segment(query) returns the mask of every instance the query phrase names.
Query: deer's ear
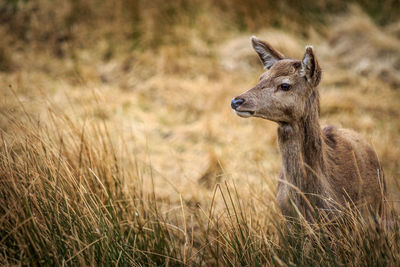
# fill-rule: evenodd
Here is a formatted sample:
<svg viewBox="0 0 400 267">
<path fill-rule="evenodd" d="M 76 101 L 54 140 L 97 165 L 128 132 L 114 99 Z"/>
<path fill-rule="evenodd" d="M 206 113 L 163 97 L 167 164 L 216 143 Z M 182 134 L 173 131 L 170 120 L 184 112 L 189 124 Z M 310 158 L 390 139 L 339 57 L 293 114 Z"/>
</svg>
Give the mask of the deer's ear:
<svg viewBox="0 0 400 267">
<path fill-rule="evenodd" d="M 306 49 L 304 56 L 302 60 L 302 65 L 301 70 L 300 72 L 301 76 L 305 77 L 307 81 L 313 85 L 314 87 L 318 85 L 321 79 L 321 76 L 322 72 L 314 53 L 313 48 L 312 46 L 307 46 Z"/>
<path fill-rule="evenodd" d="M 265 69 L 270 69 L 273 65 L 276 62 L 284 58 L 284 56 L 279 52 L 273 48 L 272 47 L 272 46 L 265 42 L 258 39 L 254 36 L 252 36 L 251 39 L 253 48 L 257 53 L 261 60 L 263 64 Z"/>
</svg>

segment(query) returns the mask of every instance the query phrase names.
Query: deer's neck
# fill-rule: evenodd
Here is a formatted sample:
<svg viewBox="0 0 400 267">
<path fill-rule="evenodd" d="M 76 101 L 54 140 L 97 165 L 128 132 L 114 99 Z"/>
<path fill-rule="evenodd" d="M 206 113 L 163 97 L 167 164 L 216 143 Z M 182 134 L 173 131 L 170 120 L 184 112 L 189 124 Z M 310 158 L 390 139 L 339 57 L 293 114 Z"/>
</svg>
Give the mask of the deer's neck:
<svg viewBox="0 0 400 267">
<path fill-rule="evenodd" d="M 318 194 L 322 193 L 321 177 L 325 171 L 324 156 L 324 147 L 321 129 L 319 122 L 319 110 L 318 103 L 314 103 L 309 109 L 306 116 L 295 123 L 289 124 L 282 124 L 278 129 L 278 138 L 279 146 L 282 158 L 282 171 L 287 182 L 295 186 L 304 193 L 309 193 Z"/>
</svg>

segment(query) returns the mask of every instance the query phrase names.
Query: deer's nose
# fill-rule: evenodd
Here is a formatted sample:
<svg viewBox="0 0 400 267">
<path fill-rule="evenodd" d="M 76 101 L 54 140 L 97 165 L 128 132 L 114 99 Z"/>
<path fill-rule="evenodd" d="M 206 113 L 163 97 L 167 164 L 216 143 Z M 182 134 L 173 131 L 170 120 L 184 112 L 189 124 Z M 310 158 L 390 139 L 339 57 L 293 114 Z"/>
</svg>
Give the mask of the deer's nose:
<svg viewBox="0 0 400 267">
<path fill-rule="evenodd" d="M 245 101 L 244 99 L 240 98 L 234 98 L 233 100 L 232 98 L 231 104 L 231 108 L 235 110 L 240 107 L 240 105 L 244 103 Z"/>
</svg>

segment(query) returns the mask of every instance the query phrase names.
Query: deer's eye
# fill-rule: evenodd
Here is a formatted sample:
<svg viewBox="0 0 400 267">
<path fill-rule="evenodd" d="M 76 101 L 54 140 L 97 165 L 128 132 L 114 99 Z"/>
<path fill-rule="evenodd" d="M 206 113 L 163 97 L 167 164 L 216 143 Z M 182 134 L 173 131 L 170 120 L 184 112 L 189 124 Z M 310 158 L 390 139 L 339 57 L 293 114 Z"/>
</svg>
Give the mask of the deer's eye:
<svg viewBox="0 0 400 267">
<path fill-rule="evenodd" d="M 287 91 L 290 90 L 291 86 L 290 84 L 286 83 L 282 83 L 282 84 L 278 86 L 278 90 L 279 89 L 283 91 Z"/>
</svg>

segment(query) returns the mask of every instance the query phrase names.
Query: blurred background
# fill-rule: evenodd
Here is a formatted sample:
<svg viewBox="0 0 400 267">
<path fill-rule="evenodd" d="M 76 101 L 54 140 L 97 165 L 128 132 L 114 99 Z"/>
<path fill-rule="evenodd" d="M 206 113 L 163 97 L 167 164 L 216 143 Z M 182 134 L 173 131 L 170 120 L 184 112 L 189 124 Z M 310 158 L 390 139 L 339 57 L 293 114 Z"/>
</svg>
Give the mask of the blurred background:
<svg viewBox="0 0 400 267">
<path fill-rule="evenodd" d="M 0 5 L 0 89 L 0 127 L 2 134 L 24 139 L 23 134 L 16 131 L 8 114 L 15 120 L 24 121 L 27 114 L 45 129 L 55 116 L 65 116 L 72 125 L 100 125 L 108 129 L 109 136 L 116 148 L 128 152 L 124 159 L 127 163 L 136 161 L 144 166 L 142 173 L 151 173 L 156 199 L 177 204 L 181 196 L 188 207 L 210 202 L 215 184 L 227 180 L 234 181 L 242 197 L 257 196 L 256 203 L 275 209 L 264 197 L 274 191 L 280 167 L 280 157 L 276 142 L 276 124 L 260 119 L 242 119 L 230 111 L 230 99 L 255 85 L 264 69 L 250 45 L 250 36 L 254 35 L 269 42 L 288 57 L 302 58 L 305 45 L 313 44 L 323 71 L 323 79 L 320 85 L 322 123 L 354 129 L 362 134 L 375 148 L 382 162 L 391 192 L 396 195 L 400 192 L 400 118 L 400 4 L 398 0 L 369 1 L 365 0 L 342 1 L 334 0 L 315 1 L 207 0 L 148 1 L 140 0 L 101 1 L 97 0 L 1 0 Z M 61 136 L 72 129 L 61 127 L 49 130 Z"/>
</svg>

